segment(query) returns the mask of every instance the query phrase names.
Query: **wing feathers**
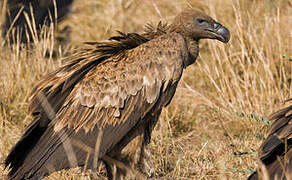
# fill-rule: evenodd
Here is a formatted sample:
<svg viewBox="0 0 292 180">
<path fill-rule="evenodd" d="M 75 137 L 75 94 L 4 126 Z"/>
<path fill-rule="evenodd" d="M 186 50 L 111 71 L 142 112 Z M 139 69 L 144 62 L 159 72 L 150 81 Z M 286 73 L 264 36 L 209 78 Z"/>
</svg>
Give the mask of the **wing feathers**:
<svg viewBox="0 0 292 180">
<path fill-rule="evenodd" d="M 186 50 L 185 44 L 180 35 L 175 34 L 177 36 L 176 46 L 172 45 L 174 37 L 168 38 L 162 38 L 166 43 L 162 45 L 159 38 L 143 44 L 136 48 L 128 51 L 126 55 L 119 57 L 123 59 L 113 61 L 107 60 L 89 71 L 80 82 L 76 85 L 64 104 L 67 104 L 71 101 L 73 105 L 68 106 L 67 112 L 62 112 L 59 116 L 58 124 L 63 127 L 69 124 L 79 130 L 81 127 L 88 130 L 94 128 L 95 125 L 100 125 L 104 128 L 107 124 L 114 125 L 127 121 L 132 111 L 144 109 L 145 113 L 151 109 L 161 94 L 161 92 L 166 92 L 173 82 L 177 82 L 181 76 L 183 67 L 183 57 L 180 55 L 186 53 L 181 51 Z M 96 111 L 90 115 L 87 119 L 89 112 L 81 111 L 82 107 L 89 108 L 89 111 Z M 72 115 L 71 111 L 79 111 L 78 114 Z M 170 49 L 164 50 L 160 47 L 166 48 L 167 46 Z M 92 118 L 92 114 L 96 114 L 96 118 Z M 113 56 L 113 59 L 118 58 Z M 147 108 L 143 106 L 149 106 Z"/>
<path fill-rule="evenodd" d="M 261 146 L 259 152 L 259 157 L 263 164 L 259 168 L 260 170 L 252 174 L 249 178 L 250 180 L 255 179 L 260 179 L 258 174 L 262 175 L 262 172 L 267 172 L 270 179 L 277 179 L 281 177 L 285 179 L 290 179 L 291 174 L 292 162 L 292 138 L 291 140 L 292 134 L 292 118 L 291 114 L 292 110 L 292 104 L 288 107 L 280 110 L 271 115 L 270 118 L 271 120 L 275 120 L 268 132 L 268 136 Z M 262 171 L 262 166 L 265 167 L 266 171 Z"/>
</svg>

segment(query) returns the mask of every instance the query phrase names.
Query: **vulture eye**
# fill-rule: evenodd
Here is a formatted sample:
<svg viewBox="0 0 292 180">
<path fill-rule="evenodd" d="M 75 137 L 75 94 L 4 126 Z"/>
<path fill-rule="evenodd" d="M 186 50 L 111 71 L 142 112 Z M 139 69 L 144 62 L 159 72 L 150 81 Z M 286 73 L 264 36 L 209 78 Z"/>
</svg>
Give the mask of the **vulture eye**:
<svg viewBox="0 0 292 180">
<path fill-rule="evenodd" d="M 209 23 L 205 20 L 203 19 L 198 18 L 200 19 L 197 19 L 198 24 L 201 25 L 205 25 Z"/>
</svg>

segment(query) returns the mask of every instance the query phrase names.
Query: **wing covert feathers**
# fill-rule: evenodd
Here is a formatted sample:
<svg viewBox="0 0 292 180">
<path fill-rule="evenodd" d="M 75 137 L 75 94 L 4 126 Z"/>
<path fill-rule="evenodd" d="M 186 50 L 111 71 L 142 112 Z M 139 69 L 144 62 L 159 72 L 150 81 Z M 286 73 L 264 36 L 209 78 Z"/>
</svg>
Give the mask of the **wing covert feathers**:
<svg viewBox="0 0 292 180">
<path fill-rule="evenodd" d="M 183 56 L 185 48 L 181 37 L 178 34 L 177 37 L 165 37 L 166 35 L 160 38 L 147 42 L 134 49 L 130 50 L 121 57 L 120 56 L 112 57 L 104 61 L 87 73 L 84 77 L 74 88 L 64 103 L 64 104 L 57 116 L 56 127 L 71 127 L 77 130 L 83 127 L 87 131 L 97 126 L 101 128 L 105 127 L 107 124 L 114 125 L 127 121 L 129 115 L 132 111 L 143 110 L 139 116 L 143 118 L 148 111 L 153 107 L 159 97 L 168 90 L 167 87 L 169 87 L 180 79 L 183 68 Z M 176 46 L 173 46 L 173 38 L 176 38 Z M 137 103 L 140 101 L 144 103 Z M 177 43 L 179 40 L 181 43 Z"/>
<path fill-rule="evenodd" d="M 147 107 L 141 116 L 143 117 L 155 103 L 159 96 L 169 88 L 172 84 L 179 80 L 182 72 L 184 59 L 188 56 L 185 43 L 181 35 L 174 33 L 161 35 L 166 27 L 162 26 L 152 30 L 156 33 L 147 32 L 145 37 L 157 37 L 149 41 L 136 34 L 121 34 L 121 36 L 113 37 L 114 40 L 107 41 L 103 43 L 92 43 L 86 48 L 73 56 L 68 64 L 43 78 L 36 87 L 31 96 L 31 103 L 29 107 L 29 112 L 34 115 L 39 115 L 46 116 L 45 112 L 38 97 L 38 93 L 42 93 L 53 107 L 56 114 L 54 121 L 56 131 L 66 126 L 74 128 L 78 131 L 81 127 L 88 131 L 97 125 L 101 128 L 108 124 L 118 124 L 126 120 L 130 111 L 143 108 L 134 103 L 129 105 L 133 109 L 125 108 L 126 101 L 129 101 L 131 95 L 135 97 L 139 91 L 143 94 L 140 100 L 147 102 Z M 135 40 L 145 43 L 138 45 L 136 44 L 131 46 L 126 44 Z M 41 123 L 45 126 L 53 120 L 47 120 Z M 124 43 L 124 50 L 115 48 Z M 111 41 L 116 42 L 111 45 Z"/>
<path fill-rule="evenodd" d="M 268 131 L 266 139 L 261 146 L 259 152 L 259 157 L 261 164 L 258 171 L 249 177 L 250 180 L 256 179 L 260 179 L 264 177 L 268 177 L 271 179 L 288 179 L 292 178 L 292 105 L 289 106 L 278 111 L 274 113 L 270 116 L 270 120 L 274 121 L 272 125 Z"/>
</svg>

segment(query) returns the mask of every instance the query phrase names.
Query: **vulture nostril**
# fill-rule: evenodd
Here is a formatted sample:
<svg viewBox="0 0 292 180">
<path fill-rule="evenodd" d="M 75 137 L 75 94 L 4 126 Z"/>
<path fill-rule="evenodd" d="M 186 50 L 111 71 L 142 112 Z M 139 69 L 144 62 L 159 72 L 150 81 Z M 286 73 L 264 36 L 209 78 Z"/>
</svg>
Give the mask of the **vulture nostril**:
<svg viewBox="0 0 292 180">
<path fill-rule="evenodd" d="M 214 29 L 216 29 L 220 27 L 222 25 L 216 22 L 214 22 Z"/>
</svg>

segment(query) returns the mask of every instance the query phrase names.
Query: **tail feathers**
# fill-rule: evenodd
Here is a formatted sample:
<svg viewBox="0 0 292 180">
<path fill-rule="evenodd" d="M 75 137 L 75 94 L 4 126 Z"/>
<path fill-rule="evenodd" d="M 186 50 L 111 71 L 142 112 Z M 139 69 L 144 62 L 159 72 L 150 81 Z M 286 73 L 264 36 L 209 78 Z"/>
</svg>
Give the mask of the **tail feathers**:
<svg viewBox="0 0 292 180">
<path fill-rule="evenodd" d="M 41 120 L 35 120 L 27 130 L 21 139 L 12 150 L 5 162 L 5 167 L 10 166 L 9 178 L 14 180 L 33 179 L 40 179 L 56 171 L 76 167 L 83 167 L 87 169 L 95 169 L 97 167 L 94 161 L 94 155 L 96 143 L 100 132 L 100 130 L 97 126 L 88 132 L 83 129 L 76 132 L 73 128 L 64 127 L 63 129 L 58 132 L 54 131 L 54 125 L 50 124 L 45 127 L 40 124 Z M 126 144 L 117 144 L 120 140 L 120 134 L 128 127 L 130 122 L 129 121 L 118 126 L 109 126 L 104 131 L 103 138 L 99 148 L 98 158 L 102 157 L 113 148 L 121 148 L 114 145 L 123 146 Z M 135 132 L 130 132 L 134 134 L 127 136 L 130 140 L 135 137 Z"/>
<path fill-rule="evenodd" d="M 5 164 L 10 165 L 11 170 L 9 174 L 9 179 L 17 180 L 30 179 L 40 179 L 45 177 L 54 172 L 59 170 L 66 169 L 74 167 L 81 167 L 86 166 L 86 168 L 92 168 L 93 158 L 92 150 L 95 144 L 99 130 L 96 128 L 90 132 L 86 132 L 83 130 L 75 134 L 74 129 L 65 128 L 60 131 L 56 133 L 53 128 L 53 126 L 48 126 L 38 140 L 32 145 L 30 145 L 30 141 L 33 141 L 32 135 L 36 134 L 37 130 L 40 130 L 37 124 L 34 124 L 35 127 L 31 126 L 30 133 L 25 133 L 28 134 L 26 138 L 22 138 L 21 140 L 12 151 L 7 158 Z M 29 146 L 29 150 L 24 152 L 20 150 Z"/>
<path fill-rule="evenodd" d="M 58 148 L 62 138 L 62 134 L 59 136 L 55 136 L 53 130 L 52 126 L 41 126 L 41 121 L 34 121 L 27 130 L 23 136 L 20 140 L 11 151 L 5 161 L 5 166 L 11 168 L 8 175 L 9 179 L 17 180 L 30 179 L 40 179 L 47 175 L 49 170 L 48 171 L 46 164 L 50 157 Z M 54 160 L 59 164 L 66 163 L 66 159 L 62 158 L 61 157 L 59 161 L 56 157 Z M 59 148 L 60 154 L 64 153 L 63 149 Z M 65 134 L 69 136 L 69 133 Z M 64 140 L 67 138 L 63 138 Z"/>
<path fill-rule="evenodd" d="M 42 135 L 45 131 L 47 127 L 44 127 L 40 126 L 40 120 L 39 122 L 36 118 L 35 120 L 28 128 L 25 133 L 17 143 L 12 149 L 10 153 L 7 157 L 5 161 L 5 168 L 9 167 L 10 168 L 9 177 L 13 176 L 22 165 L 25 159 L 30 152 L 37 143 Z"/>
</svg>

